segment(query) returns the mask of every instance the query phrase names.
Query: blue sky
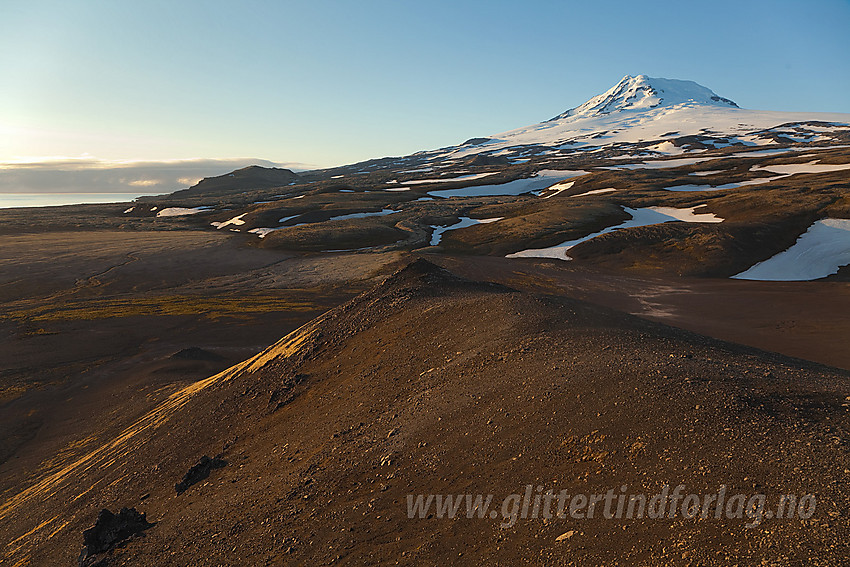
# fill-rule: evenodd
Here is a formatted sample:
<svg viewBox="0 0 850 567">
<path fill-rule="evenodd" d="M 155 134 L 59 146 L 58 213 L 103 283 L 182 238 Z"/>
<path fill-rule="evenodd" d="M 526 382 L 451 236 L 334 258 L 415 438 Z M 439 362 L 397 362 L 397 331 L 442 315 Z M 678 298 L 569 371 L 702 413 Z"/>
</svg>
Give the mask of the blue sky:
<svg viewBox="0 0 850 567">
<path fill-rule="evenodd" d="M 694 80 L 749 109 L 850 112 L 850 1 L 621 2 L 489 1 L 348 1 L 232 2 L 3 0 L 0 4 L 0 163 L 41 160 L 56 156 L 110 161 L 253 158 L 327 166 L 443 146 L 545 120 L 611 87 L 626 73 Z"/>
</svg>

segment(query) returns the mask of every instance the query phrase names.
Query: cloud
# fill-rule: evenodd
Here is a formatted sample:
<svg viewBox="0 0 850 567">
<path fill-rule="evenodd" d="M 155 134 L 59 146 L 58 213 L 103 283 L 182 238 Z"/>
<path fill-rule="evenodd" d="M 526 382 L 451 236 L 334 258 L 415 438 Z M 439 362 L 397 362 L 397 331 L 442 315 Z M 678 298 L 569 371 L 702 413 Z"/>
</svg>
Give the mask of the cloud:
<svg viewBox="0 0 850 567">
<path fill-rule="evenodd" d="M 22 158 L 12 162 L 0 163 L 0 193 L 132 193 L 159 194 L 168 193 L 194 185 L 200 179 L 224 174 L 249 165 L 258 165 L 266 167 L 282 167 L 302 171 L 313 168 L 307 164 L 289 163 L 277 163 L 266 160 L 246 158 L 222 159 L 195 159 L 160 161 L 105 161 L 86 156 L 78 158 L 60 156 L 49 158 Z"/>
<path fill-rule="evenodd" d="M 128 185 L 134 187 L 146 187 L 157 186 L 163 183 L 163 180 L 145 179 L 135 180 L 127 182 Z M 182 178 L 188 180 L 191 178 Z M 183 181 L 178 180 L 179 183 Z"/>
</svg>

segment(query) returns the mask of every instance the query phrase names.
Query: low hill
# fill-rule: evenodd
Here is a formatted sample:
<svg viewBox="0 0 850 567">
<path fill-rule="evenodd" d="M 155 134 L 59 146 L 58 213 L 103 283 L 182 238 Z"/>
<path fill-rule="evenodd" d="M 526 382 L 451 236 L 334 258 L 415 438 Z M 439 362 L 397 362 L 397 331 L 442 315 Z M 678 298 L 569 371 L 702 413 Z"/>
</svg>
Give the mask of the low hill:
<svg viewBox="0 0 850 567">
<path fill-rule="evenodd" d="M 205 178 L 192 187 L 171 194 L 176 197 L 212 196 L 230 193 L 234 191 L 241 191 L 285 186 L 295 181 L 299 176 L 289 169 L 281 168 L 269 168 L 253 165 L 220 176 Z"/>
</svg>

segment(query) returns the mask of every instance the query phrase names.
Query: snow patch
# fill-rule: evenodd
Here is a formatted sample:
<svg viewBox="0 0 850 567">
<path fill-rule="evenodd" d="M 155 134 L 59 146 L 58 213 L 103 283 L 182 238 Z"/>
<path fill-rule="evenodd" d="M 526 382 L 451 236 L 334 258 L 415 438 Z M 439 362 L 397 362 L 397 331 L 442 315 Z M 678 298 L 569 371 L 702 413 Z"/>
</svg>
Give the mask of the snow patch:
<svg viewBox="0 0 850 567">
<path fill-rule="evenodd" d="M 669 207 L 650 207 L 647 209 L 657 213 L 671 217 L 670 220 L 676 220 L 694 223 L 719 223 L 726 220 L 710 212 L 702 213 L 695 213 L 696 209 L 708 206 L 704 204 L 688 208 L 680 209 Z"/>
<path fill-rule="evenodd" d="M 502 184 L 484 185 L 453 189 L 429 191 L 428 195 L 439 197 L 467 197 L 500 196 L 507 195 L 514 196 L 529 192 L 537 194 L 557 183 L 589 173 L 583 170 L 540 170 L 534 177 L 516 180 Z"/>
<path fill-rule="evenodd" d="M 655 161 L 644 161 L 639 163 L 629 164 L 624 164 L 613 166 L 607 166 L 603 169 L 619 170 L 617 169 L 661 169 L 674 168 L 697 164 L 706 161 L 717 159 L 717 156 L 713 157 L 699 157 L 675 159 Z"/>
<path fill-rule="evenodd" d="M 210 224 L 220 230 L 221 229 L 230 226 L 235 226 L 244 225 L 245 221 L 241 218 L 249 213 L 244 213 L 223 222 L 213 222 Z M 235 230 L 231 228 L 230 230 Z"/>
<path fill-rule="evenodd" d="M 207 211 L 211 209 L 211 207 L 202 207 L 189 208 L 177 207 L 172 207 L 163 209 L 158 212 L 156 216 L 159 217 L 170 217 L 192 215 Z"/>
<path fill-rule="evenodd" d="M 788 176 L 786 174 L 773 177 L 760 178 L 749 180 L 729 183 L 717 186 L 708 185 L 688 184 L 666 187 L 663 189 L 670 191 L 713 191 L 730 189 L 734 189 L 746 186 L 763 184 L 778 180 Z"/>
<path fill-rule="evenodd" d="M 382 211 L 374 212 L 364 212 L 345 214 L 332 217 L 328 219 L 328 221 L 343 220 L 350 219 L 363 218 L 377 216 L 382 216 L 391 214 L 399 212 L 399 211 L 391 209 L 383 209 Z"/>
<path fill-rule="evenodd" d="M 450 182 L 466 180 L 473 180 L 483 178 L 494 175 L 499 172 L 488 172 L 486 173 L 472 174 L 455 177 L 412 180 L 405 181 L 404 183 L 408 185 L 421 184 L 433 183 Z"/>
<path fill-rule="evenodd" d="M 259 227 L 261 228 L 256 228 L 248 230 L 247 232 L 255 234 L 259 236 L 259 238 L 263 238 L 269 233 L 280 229 L 278 228 Z"/>
<path fill-rule="evenodd" d="M 444 226 L 436 226 L 432 225 L 431 228 L 434 229 L 430 243 L 431 247 L 438 245 L 442 237 L 442 234 L 448 231 L 460 229 L 480 224 L 487 224 L 501 220 L 504 217 L 499 217 L 484 219 L 475 219 L 467 217 L 459 217 L 459 222 L 452 225 Z"/>
<path fill-rule="evenodd" d="M 569 182 L 564 182 L 556 184 L 550 187 L 547 191 L 552 191 L 543 198 L 548 199 L 557 195 L 564 191 L 569 190 L 576 182 L 571 181 Z"/>
<path fill-rule="evenodd" d="M 611 226 L 595 233 L 554 246 L 538 249 L 529 249 L 506 255 L 507 258 L 548 258 L 564 260 L 573 260 L 566 252 L 576 245 L 601 235 L 621 229 L 659 224 L 675 221 L 679 221 L 703 223 L 715 223 L 725 220 L 711 213 L 696 214 L 694 210 L 706 205 L 701 205 L 684 209 L 678 209 L 666 207 L 654 207 L 634 209 L 626 207 L 624 209 L 632 218 L 618 225 Z"/>
<path fill-rule="evenodd" d="M 798 174 L 822 173 L 850 169 L 850 164 L 819 164 L 816 160 L 803 164 L 789 164 L 777 165 L 755 166 L 751 167 L 750 171 L 767 171 L 771 173 L 781 174 L 784 176 Z"/>
<path fill-rule="evenodd" d="M 804 234 L 799 237 L 795 244 L 786 250 L 732 277 L 736 279 L 771 281 L 807 281 L 822 278 L 838 272 L 839 268 L 850 264 L 850 220 L 844 219 L 827 218 L 813 223 Z"/>
<path fill-rule="evenodd" d="M 762 166 L 756 165 L 750 168 L 751 173 L 762 171 L 777 174 L 773 177 L 758 178 L 739 182 L 729 183 L 717 186 L 706 185 L 688 184 L 666 187 L 665 189 L 671 191 L 712 191 L 737 188 L 752 185 L 764 184 L 798 174 L 811 174 L 832 172 L 850 169 L 850 164 L 821 164 L 816 160 L 802 164 L 791 164 L 769 165 Z M 696 172 L 700 174 L 706 175 L 710 172 Z"/>
<path fill-rule="evenodd" d="M 782 149 L 772 149 L 748 151 L 735 153 L 720 157 L 727 158 L 736 158 L 759 157 L 792 153 L 794 150 L 790 148 L 786 148 Z"/>
<path fill-rule="evenodd" d="M 680 155 L 686 152 L 685 148 L 677 146 L 669 141 L 665 141 L 658 144 L 651 146 L 646 149 L 665 154 L 670 155 Z"/>
<path fill-rule="evenodd" d="M 616 188 L 605 188 L 603 189 L 597 189 L 574 195 L 570 197 L 579 197 L 607 193 L 616 191 Z"/>
</svg>

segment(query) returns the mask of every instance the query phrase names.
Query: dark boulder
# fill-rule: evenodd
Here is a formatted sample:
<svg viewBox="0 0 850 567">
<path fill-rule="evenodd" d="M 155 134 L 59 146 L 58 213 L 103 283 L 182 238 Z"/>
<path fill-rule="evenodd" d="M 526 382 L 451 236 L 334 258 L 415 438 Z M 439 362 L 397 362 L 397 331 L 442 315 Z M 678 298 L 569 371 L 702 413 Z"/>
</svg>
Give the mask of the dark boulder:
<svg viewBox="0 0 850 567">
<path fill-rule="evenodd" d="M 226 461 L 218 457 L 211 458 L 204 455 L 197 464 L 191 467 L 180 482 L 175 485 L 176 492 L 180 494 L 187 490 L 191 486 L 209 477 L 211 470 L 223 467 L 227 465 Z"/>
<path fill-rule="evenodd" d="M 144 531 L 155 524 L 147 522 L 145 513 L 140 513 L 134 508 L 122 508 L 117 515 L 106 509 L 102 509 L 99 513 L 95 525 L 83 532 L 84 548 L 79 559 L 79 567 L 93 567 L 97 565 L 104 565 L 104 558 L 95 556 L 109 551 L 125 542 L 132 537 L 138 535 L 144 535 Z"/>
</svg>

